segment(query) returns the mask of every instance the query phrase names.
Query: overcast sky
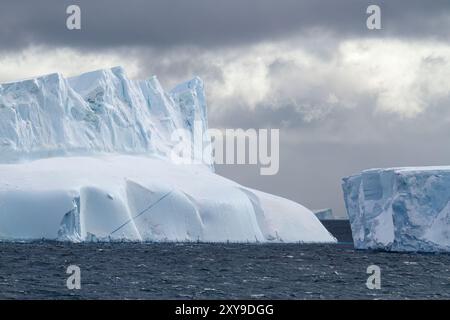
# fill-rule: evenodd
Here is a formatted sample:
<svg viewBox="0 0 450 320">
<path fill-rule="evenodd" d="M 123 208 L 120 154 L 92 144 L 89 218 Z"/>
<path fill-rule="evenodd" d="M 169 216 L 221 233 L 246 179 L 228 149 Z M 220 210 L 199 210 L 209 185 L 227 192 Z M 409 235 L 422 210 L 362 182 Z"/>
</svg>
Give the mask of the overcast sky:
<svg viewBox="0 0 450 320">
<path fill-rule="evenodd" d="M 1 0 L 0 5 L 0 83 L 58 71 L 68 76 L 95 69 L 123 65 L 131 78 L 146 78 L 155 73 L 166 88 L 198 75 L 206 82 L 210 127 L 231 128 L 280 128 L 280 172 L 274 176 L 260 176 L 258 167 L 251 166 L 233 166 L 219 167 L 218 172 L 245 185 L 280 195 L 299 202 L 312 209 L 330 207 L 340 215 L 345 214 L 340 185 L 342 177 L 370 167 L 450 164 L 450 145 L 446 142 L 450 137 L 450 0 L 417 1 L 309 0 L 230 0 L 224 1 L 202 0 L 95 0 L 78 1 L 44 0 L 37 1 Z M 66 27 L 66 6 L 77 3 L 81 8 L 82 30 L 69 32 Z M 368 4 L 378 4 L 381 8 L 382 30 L 367 30 L 366 24 Z"/>
</svg>

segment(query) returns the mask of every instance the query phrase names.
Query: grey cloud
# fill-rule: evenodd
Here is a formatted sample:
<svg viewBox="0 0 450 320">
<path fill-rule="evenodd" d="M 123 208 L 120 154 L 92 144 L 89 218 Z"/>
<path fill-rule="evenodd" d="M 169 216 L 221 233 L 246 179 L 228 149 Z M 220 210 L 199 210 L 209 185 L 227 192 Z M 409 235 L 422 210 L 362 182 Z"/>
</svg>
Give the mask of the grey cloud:
<svg viewBox="0 0 450 320">
<path fill-rule="evenodd" d="M 12 50 L 32 45 L 64 46 L 87 49 L 139 46 L 158 48 L 171 48 L 181 46 L 195 46 L 204 48 L 239 45 L 266 40 L 270 41 L 316 30 L 316 32 L 332 32 L 336 38 L 356 36 L 383 36 L 410 37 L 423 36 L 449 39 L 450 21 L 450 3 L 445 0 L 436 0 L 428 2 L 418 0 L 408 1 L 389 1 L 349 0 L 345 1 L 325 0 L 314 1 L 284 0 L 277 1 L 267 0 L 236 0 L 220 1 L 198 0 L 128 0 L 85 0 L 81 1 L 41 0 L 39 2 L 19 0 L 3 0 L 0 5 L 0 50 Z M 383 30 L 375 32 L 368 31 L 365 26 L 367 4 L 375 4 L 382 6 Z M 68 31 L 65 27 L 65 9 L 70 4 L 80 4 L 82 11 L 82 31 Z"/>
</svg>

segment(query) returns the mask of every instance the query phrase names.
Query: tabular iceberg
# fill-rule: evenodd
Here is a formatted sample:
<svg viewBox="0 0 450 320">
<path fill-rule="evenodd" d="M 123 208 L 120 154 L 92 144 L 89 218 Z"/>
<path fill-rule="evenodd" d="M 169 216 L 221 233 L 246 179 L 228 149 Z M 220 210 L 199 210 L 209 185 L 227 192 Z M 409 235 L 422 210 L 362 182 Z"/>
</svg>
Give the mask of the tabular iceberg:
<svg viewBox="0 0 450 320">
<path fill-rule="evenodd" d="M 56 74 L 18 82 L 0 85 L 0 239 L 9 240 L 54 239 L 78 242 L 120 240 L 145 241 L 202 241 L 265 242 L 269 241 L 300 242 L 336 242 L 335 238 L 326 230 L 310 210 L 294 202 L 242 186 L 215 174 L 211 158 L 192 153 L 194 164 L 175 164 L 170 152 L 175 144 L 171 136 L 176 129 L 184 129 L 194 135 L 194 123 L 200 123 L 204 132 L 207 128 L 206 106 L 202 80 L 197 78 L 179 85 L 169 92 L 165 92 L 155 77 L 145 81 L 134 81 L 127 78 L 121 67 L 105 70 L 99 70 L 68 79 Z"/>
<path fill-rule="evenodd" d="M 407 168 L 372 169 L 343 179 L 343 188 L 346 206 L 351 225 L 355 248 L 360 249 L 379 249 L 391 251 L 416 251 L 425 252 L 450 251 L 450 167 L 411 167 Z"/>
</svg>

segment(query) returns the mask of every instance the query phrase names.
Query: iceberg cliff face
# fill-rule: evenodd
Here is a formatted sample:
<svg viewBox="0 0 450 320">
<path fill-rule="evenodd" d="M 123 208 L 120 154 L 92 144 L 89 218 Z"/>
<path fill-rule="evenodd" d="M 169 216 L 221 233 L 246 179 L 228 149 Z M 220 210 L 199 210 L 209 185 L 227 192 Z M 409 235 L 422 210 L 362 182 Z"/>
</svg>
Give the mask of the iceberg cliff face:
<svg viewBox="0 0 450 320">
<path fill-rule="evenodd" d="M 346 206 L 351 225 L 355 247 L 361 249 L 378 249 L 396 251 L 450 251 L 450 167 L 419 167 L 413 168 L 373 169 L 364 171 L 360 174 L 348 177 L 343 179 L 343 188 Z"/>
<path fill-rule="evenodd" d="M 0 162 L 13 162 L 18 160 L 40 158 L 51 156 L 103 153 L 152 154 L 168 157 L 174 143 L 171 139 L 171 134 L 177 129 L 185 129 L 193 133 L 193 122 L 197 121 L 203 124 L 204 132 L 207 128 L 206 107 L 202 81 L 196 78 L 178 86 L 171 92 L 165 93 L 156 77 L 143 81 L 132 81 L 127 78 L 122 68 L 118 67 L 112 69 L 89 72 L 73 78 L 66 79 L 59 74 L 54 74 L 14 83 L 0 85 Z"/>
<path fill-rule="evenodd" d="M 0 239 L 13 240 L 52 239 L 78 242 L 120 240 L 145 241 L 205 241 L 264 242 L 268 241 L 289 242 L 336 242 L 310 210 L 291 201 L 244 187 L 213 173 L 211 158 L 195 158 L 193 164 L 178 164 L 172 160 L 170 153 L 173 147 L 172 134 L 180 128 L 194 136 L 195 126 L 200 124 L 202 133 L 207 129 L 206 105 L 202 81 L 197 78 L 179 85 L 167 94 L 155 77 L 145 81 L 133 81 L 127 78 L 121 68 L 89 72 L 66 80 L 59 73 L 20 82 L 0 85 Z"/>
</svg>

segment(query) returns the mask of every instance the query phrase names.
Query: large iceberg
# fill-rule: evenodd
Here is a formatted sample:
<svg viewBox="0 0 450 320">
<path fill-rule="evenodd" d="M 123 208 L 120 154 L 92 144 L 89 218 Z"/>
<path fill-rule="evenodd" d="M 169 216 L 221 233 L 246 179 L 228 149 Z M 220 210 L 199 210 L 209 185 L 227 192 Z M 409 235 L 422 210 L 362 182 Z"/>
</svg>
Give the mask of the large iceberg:
<svg viewBox="0 0 450 320">
<path fill-rule="evenodd" d="M 355 248 L 360 249 L 378 249 L 392 251 L 414 251 L 425 252 L 450 251 L 450 167 L 411 167 L 407 168 L 372 169 L 343 179 L 343 188 L 346 206 L 351 225 Z"/>
<path fill-rule="evenodd" d="M 121 67 L 105 70 L 99 70 L 68 79 L 57 73 L 33 79 L 0 85 L 0 239 L 15 240 L 48 239 L 72 241 L 105 241 L 114 240 L 151 241 L 314 242 L 336 242 L 335 238 L 326 230 L 310 210 L 294 202 L 242 186 L 214 173 L 212 159 L 194 152 L 191 164 L 174 161 L 171 152 L 174 148 L 173 133 L 180 128 L 194 135 L 196 122 L 200 124 L 203 133 L 207 128 L 206 106 L 202 80 L 197 78 L 179 85 L 169 92 L 165 92 L 155 77 L 144 81 L 129 80 Z"/>
</svg>

